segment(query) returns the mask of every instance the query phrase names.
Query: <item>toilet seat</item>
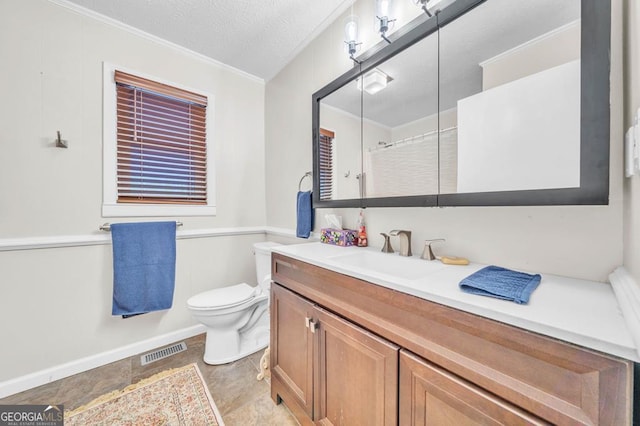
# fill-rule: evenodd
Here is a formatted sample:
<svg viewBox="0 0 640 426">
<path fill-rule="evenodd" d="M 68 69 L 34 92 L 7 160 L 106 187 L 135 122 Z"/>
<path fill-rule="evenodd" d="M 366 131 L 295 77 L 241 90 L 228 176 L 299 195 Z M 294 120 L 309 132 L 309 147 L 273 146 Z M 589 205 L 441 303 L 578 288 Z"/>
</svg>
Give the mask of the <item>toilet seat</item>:
<svg viewBox="0 0 640 426">
<path fill-rule="evenodd" d="M 195 310 L 218 309 L 228 308 L 243 304 L 252 299 L 261 292 L 259 288 L 250 286 L 245 283 L 241 283 L 231 286 L 210 290 L 196 295 L 188 299 L 187 304 L 190 308 Z"/>
</svg>

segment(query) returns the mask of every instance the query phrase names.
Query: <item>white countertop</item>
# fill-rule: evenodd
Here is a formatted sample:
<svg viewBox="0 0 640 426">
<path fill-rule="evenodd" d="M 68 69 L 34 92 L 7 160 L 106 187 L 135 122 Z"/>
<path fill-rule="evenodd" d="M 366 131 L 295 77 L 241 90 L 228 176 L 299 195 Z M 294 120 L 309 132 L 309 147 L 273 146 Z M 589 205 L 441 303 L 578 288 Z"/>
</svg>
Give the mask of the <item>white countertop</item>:
<svg viewBox="0 0 640 426">
<path fill-rule="evenodd" d="M 458 284 L 462 279 L 487 265 L 471 263 L 465 266 L 445 265 L 438 261 L 425 261 L 416 256 L 401 259 L 397 254 L 385 254 L 374 248 L 341 247 L 318 243 L 275 246 L 274 251 L 302 261 L 451 307 L 565 341 L 640 363 L 640 357 L 610 284 L 583 280 L 541 273 L 542 280 L 526 305 L 489 297 L 474 295 L 460 291 Z M 357 261 L 365 251 L 367 260 L 375 260 L 375 265 Z M 532 273 L 540 273 L 535 271 L 522 271 Z"/>
</svg>

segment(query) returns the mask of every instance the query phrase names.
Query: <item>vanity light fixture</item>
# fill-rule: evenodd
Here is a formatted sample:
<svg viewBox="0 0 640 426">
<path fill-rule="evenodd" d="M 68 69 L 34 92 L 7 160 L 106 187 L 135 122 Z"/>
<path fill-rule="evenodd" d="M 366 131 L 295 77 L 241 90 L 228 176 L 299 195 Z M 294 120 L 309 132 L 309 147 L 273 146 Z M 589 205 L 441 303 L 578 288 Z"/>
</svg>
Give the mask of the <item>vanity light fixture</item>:
<svg viewBox="0 0 640 426">
<path fill-rule="evenodd" d="M 357 79 L 357 86 L 359 90 L 363 90 L 369 94 L 373 95 L 386 88 L 388 83 L 393 80 L 393 79 L 383 72 L 376 68 L 367 73 L 362 77 Z"/>
<path fill-rule="evenodd" d="M 377 29 L 381 36 L 388 43 L 392 42 L 387 38 L 386 33 L 387 31 L 391 30 L 396 19 L 389 19 L 390 11 L 392 0 L 375 0 L 376 4 L 376 16 L 378 23 L 378 29 Z"/>
<path fill-rule="evenodd" d="M 345 40 L 344 40 L 349 56 L 353 61 L 357 62 L 358 61 L 354 58 L 354 54 L 359 51 L 362 43 L 358 41 L 358 18 L 354 15 L 350 15 L 347 19 L 345 23 Z"/>
</svg>

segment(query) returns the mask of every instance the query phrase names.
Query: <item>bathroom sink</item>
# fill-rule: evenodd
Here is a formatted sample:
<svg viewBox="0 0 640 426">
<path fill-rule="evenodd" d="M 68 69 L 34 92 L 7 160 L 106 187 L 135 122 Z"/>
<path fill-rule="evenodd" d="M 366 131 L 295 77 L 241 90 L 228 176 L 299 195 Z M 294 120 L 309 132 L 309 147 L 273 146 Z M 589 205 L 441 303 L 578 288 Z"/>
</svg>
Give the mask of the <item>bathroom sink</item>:
<svg viewBox="0 0 640 426">
<path fill-rule="evenodd" d="M 357 253 L 352 253 L 330 257 L 330 260 L 337 265 L 359 270 L 364 273 L 369 274 L 374 274 L 413 281 L 422 278 L 444 268 L 440 261 L 428 261 L 416 256 L 410 257 L 402 257 L 397 254 L 392 254 L 370 251 L 364 251 Z"/>
</svg>

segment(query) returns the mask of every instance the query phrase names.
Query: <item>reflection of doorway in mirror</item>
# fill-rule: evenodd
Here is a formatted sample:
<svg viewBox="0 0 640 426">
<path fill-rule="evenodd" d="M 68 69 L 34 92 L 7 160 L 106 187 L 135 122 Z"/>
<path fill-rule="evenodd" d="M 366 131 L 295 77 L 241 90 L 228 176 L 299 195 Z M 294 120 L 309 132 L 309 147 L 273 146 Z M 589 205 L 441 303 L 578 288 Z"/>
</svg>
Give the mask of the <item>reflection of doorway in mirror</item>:
<svg viewBox="0 0 640 426">
<path fill-rule="evenodd" d="M 454 70 L 472 69 L 478 78 L 478 87 L 466 93 L 458 93 L 455 85 L 444 87 L 441 95 L 447 104 L 456 99 L 458 137 L 457 144 L 457 188 L 440 187 L 440 193 L 464 193 L 532 190 L 558 188 L 575 188 L 580 186 L 580 87 L 581 27 L 579 2 L 574 6 L 562 5 L 567 8 L 561 20 L 562 24 L 549 30 L 533 32 L 531 39 L 513 37 L 514 43 L 501 44 L 494 42 L 482 45 L 488 49 L 477 58 L 468 57 L 461 59 L 453 53 L 442 57 L 444 74 L 456 76 Z M 460 35 L 450 27 L 442 30 L 442 39 L 446 43 Z M 448 144 L 441 136 L 441 160 Z M 460 74 L 454 81 L 468 80 L 468 76 Z M 498 37 L 487 31 L 487 36 Z"/>
<path fill-rule="evenodd" d="M 458 176 L 459 192 L 476 192 L 543 189 L 556 188 L 575 188 L 580 186 L 580 61 L 576 60 L 508 83 L 460 100 L 458 104 L 459 130 L 458 150 L 459 172 Z"/>
</svg>

